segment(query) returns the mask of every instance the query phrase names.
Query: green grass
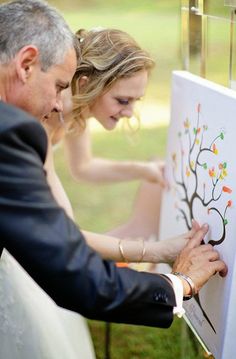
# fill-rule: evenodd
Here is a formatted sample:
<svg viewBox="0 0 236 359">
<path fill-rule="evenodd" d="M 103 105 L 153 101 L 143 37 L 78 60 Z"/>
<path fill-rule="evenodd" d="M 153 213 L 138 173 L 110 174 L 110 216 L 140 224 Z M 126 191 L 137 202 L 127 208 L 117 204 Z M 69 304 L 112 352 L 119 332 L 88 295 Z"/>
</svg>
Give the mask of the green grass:
<svg viewBox="0 0 236 359">
<path fill-rule="evenodd" d="M 75 218 L 82 227 L 91 230 L 103 232 L 125 220 L 128 216 L 131 210 L 134 197 L 138 186 L 138 182 L 120 183 L 109 185 L 94 185 L 81 183 L 77 184 L 71 177 L 68 170 L 65 166 L 62 148 L 56 152 L 56 165 L 72 204 L 75 214 Z M 93 151 L 97 156 L 121 160 L 126 158 L 133 159 L 147 160 L 154 156 L 164 156 L 165 150 L 167 127 L 160 127 L 152 129 L 142 129 L 135 138 L 133 146 L 121 130 L 115 130 L 110 133 L 102 132 L 92 134 Z"/>
<path fill-rule="evenodd" d="M 183 320 L 175 319 L 172 325 L 169 329 L 149 328 L 147 327 L 116 324 L 111 324 L 110 354 L 112 359 L 181 359 L 199 359 L 203 358 L 203 352 L 199 345 L 194 337 L 186 331 L 186 325 Z M 96 352 L 96 359 L 104 359 L 104 343 L 105 323 L 94 321 L 90 321 L 89 324 Z"/>
<path fill-rule="evenodd" d="M 134 0 L 136 1 L 130 0 L 66 0 L 66 4 L 64 0 L 50 0 L 49 2 L 57 7 L 63 11 L 70 9 L 80 11 L 84 9 L 88 9 L 91 11 L 103 12 L 107 10 L 110 11 L 112 10 L 116 12 L 118 10 L 124 12 L 137 10 L 142 11 L 147 11 L 151 12 L 154 11 L 175 12 L 179 5 L 178 0 L 169 0 L 167 3 L 166 0 Z"/>
</svg>

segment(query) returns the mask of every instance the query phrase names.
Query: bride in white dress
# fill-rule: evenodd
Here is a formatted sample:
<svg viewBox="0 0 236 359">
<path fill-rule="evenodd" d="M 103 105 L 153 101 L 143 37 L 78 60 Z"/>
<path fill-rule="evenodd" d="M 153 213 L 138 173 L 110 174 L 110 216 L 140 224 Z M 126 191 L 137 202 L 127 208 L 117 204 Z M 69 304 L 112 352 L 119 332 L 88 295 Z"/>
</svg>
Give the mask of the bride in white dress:
<svg viewBox="0 0 236 359">
<path fill-rule="evenodd" d="M 32 279 L 8 252 L 4 250 L 0 263 L 0 359 L 90 359 L 95 357 L 90 336 L 85 319 L 78 314 L 64 309 L 57 306 L 54 302 Z"/>
</svg>

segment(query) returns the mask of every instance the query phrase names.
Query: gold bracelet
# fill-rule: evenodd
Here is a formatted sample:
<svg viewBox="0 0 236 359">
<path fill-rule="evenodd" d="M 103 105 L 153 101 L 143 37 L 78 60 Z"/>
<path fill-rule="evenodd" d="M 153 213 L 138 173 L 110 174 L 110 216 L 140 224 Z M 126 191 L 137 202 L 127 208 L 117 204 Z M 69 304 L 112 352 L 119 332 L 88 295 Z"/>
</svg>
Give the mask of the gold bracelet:
<svg viewBox="0 0 236 359">
<path fill-rule="evenodd" d="M 118 244 L 119 248 L 119 250 L 121 257 L 124 262 L 128 263 L 128 261 L 125 257 L 124 253 L 124 249 L 123 249 L 122 245 L 121 241 L 122 243 L 122 239 L 120 239 Z"/>
<path fill-rule="evenodd" d="M 122 239 L 120 239 L 118 244 L 119 248 L 119 250 L 121 257 L 124 262 L 129 263 L 129 260 L 125 257 L 123 245 L 122 247 Z M 146 253 L 146 249 L 144 240 L 142 239 L 141 238 L 142 246 L 142 252 L 139 260 L 135 261 L 138 263 L 142 262 L 143 259 Z"/>
</svg>

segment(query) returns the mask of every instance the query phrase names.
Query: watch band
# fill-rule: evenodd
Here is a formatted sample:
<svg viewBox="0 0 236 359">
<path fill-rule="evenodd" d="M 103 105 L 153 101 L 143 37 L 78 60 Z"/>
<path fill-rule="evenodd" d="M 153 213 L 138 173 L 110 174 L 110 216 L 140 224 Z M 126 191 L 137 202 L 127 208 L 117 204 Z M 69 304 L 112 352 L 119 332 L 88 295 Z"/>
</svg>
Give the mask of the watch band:
<svg viewBox="0 0 236 359">
<path fill-rule="evenodd" d="M 190 299 L 195 296 L 197 292 L 196 289 L 195 285 L 191 278 L 188 276 L 180 272 L 172 272 L 172 274 L 177 276 L 185 280 L 188 284 L 191 290 L 191 293 L 189 295 L 183 296 L 183 300 L 185 301 Z"/>
</svg>

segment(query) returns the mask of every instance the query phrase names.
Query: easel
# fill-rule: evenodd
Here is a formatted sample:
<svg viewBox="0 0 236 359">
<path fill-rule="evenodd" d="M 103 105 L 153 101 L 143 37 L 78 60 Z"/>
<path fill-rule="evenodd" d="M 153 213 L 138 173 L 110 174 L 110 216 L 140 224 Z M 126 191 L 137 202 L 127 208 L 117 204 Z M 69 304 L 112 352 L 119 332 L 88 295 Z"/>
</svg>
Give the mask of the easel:
<svg viewBox="0 0 236 359">
<path fill-rule="evenodd" d="M 181 46 L 182 68 L 204 78 L 236 90 L 236 0 L 181 0 Z M 228 28 L 228 35 L 226 39 L 228 43 L 228 51 L 226 51 L 225 67 L 222 70 L 223 75 L 220 80 L 215 80 L 211 70 L 211 57 L 209 49 L 211 45 L 212 38 L 209 33 L 209 23 L 225 22 L 225 24 Z M 186 320 L 182 325 L 182 345 L 181 358 L 185 359 L 187 356 L 185 343 L 188 339 L 192 341 L 197 355 L 200 350 L 196 344 L 196 336 L 205 350 L 204 358 L 213 358 L 201 340 L 195 332 L 190 329 L 191 323 Z"/>
</svg>

